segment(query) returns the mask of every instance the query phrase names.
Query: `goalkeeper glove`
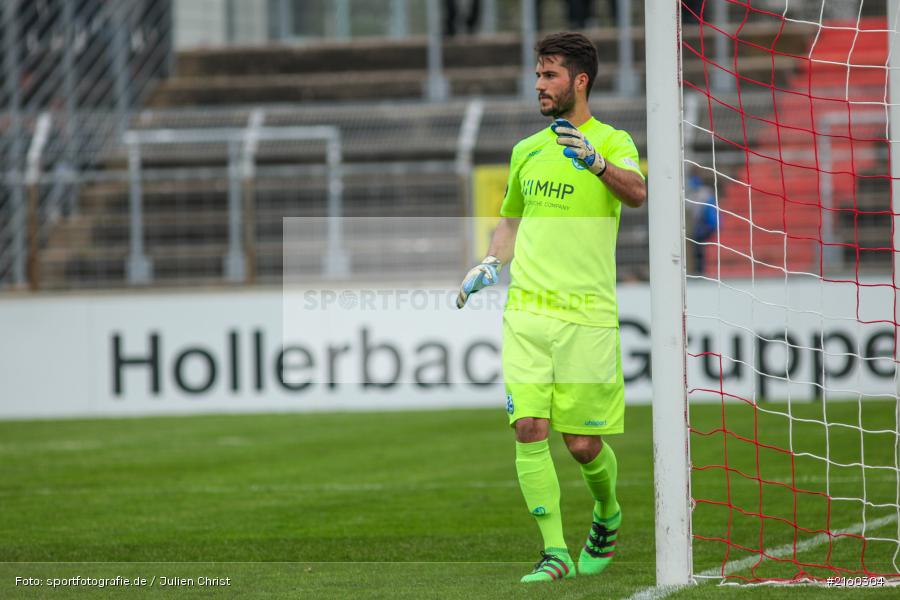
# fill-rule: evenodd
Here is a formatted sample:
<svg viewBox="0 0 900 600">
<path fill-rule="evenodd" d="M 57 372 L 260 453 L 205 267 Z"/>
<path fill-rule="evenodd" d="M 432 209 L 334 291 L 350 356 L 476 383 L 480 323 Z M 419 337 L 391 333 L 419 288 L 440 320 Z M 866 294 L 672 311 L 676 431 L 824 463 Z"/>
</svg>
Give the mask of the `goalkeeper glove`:
<svg viewBox="0 0 900 600">
<path fill-rule="evenodd" d="M 563 152 L 566 157 L 580 161 L 592 174 L 599 176 L 603 175 L 607 167 L 605 159 L 598 153 L 588 140 L 571 122 L 561 118 L 555 120 L 551 127 L 552 131 L 557 135 L 557 143 L 566 147 Z"/>
<path fill-rule="evenodd" d="M 470 270 L 465 277 L 461 285 L 458 297 L 456 302 L 457 308 L 461 309 L 466 303 L 469 296 L 487 286 L 493 285 L 497 283 L 499 273 L 502 267 L 501 261 L 497 258 L 493 256 L 487 256 L 480 264 Z"/>
</svg>

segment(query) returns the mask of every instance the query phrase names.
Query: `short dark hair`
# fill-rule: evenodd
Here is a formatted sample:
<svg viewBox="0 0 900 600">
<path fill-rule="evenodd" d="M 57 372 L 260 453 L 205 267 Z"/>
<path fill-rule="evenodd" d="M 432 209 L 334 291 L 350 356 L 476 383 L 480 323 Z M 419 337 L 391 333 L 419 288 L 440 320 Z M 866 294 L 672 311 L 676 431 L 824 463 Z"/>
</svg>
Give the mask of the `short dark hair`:
<svg viewBox="0 0 900 600">
<path fill-rule="evenodd" d="M 539 58 L 554 55 L 562 56 L 562 63 L 567 69 L 572 79 L 582 72 L 588 76 L 588 82 L 586 93 L 589 97 L 598 69 L 599 62 L 597 50 L 593 43 L 583 34 L 576 32 L 560 32 L 547 35 L 536 44 L 535 50 Z"/>
</svg>

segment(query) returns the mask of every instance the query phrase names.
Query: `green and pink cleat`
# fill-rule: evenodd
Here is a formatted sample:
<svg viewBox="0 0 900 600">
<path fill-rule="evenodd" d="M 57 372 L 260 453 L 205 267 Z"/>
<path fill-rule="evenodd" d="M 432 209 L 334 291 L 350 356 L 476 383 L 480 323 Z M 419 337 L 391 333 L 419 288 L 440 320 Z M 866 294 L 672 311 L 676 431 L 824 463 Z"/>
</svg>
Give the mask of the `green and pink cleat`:
<svg viewBox="0 0 900 600">
<path fill-rule="evenodd" d="M 524 576 L 520 581 L 523 583 L 546 582 L 575 577 L 576 571 L 575 564 L 566 549 L 547 548 L 547 551 L 541 551 L 542 558 L 535 566 L 532 572 Z"/>
<path fill-rule="evenodd" d="M 594 575 L 602 573 L 613 559 L 616 551 L 616 545 L 618 530 L 621 524 L 622 515 L 620 510 L 614 515 L 606 519 L 602 519 L 594 512 L 592 526 L 586 543 L 580 554 L 578 565 L 578 574 L 583 575 Z"/>
</svg>

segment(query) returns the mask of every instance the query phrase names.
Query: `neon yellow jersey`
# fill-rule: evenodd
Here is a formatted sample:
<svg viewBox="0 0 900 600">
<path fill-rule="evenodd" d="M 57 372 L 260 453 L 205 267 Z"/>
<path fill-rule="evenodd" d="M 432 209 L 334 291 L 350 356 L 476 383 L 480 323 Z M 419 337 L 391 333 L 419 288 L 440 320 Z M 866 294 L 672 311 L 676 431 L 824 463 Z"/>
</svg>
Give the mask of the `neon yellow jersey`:
<svg viewBox="0 0 900 600">
<path fill-rule="evenodd" d="M 589 326 L 618 327 L 615 253 L 621 203 L 603 183 L 580 163 L 563 155 L 564 147 L 556 143 L 556 136 L 549 127 L 521 141 L 513 148 L 507 189 L 500 213 L 503 217 L 522 217 L 516 238 L 506 310 L 525 310 Z M 578 128 L 609 164 L 641 174 L 638 152 L 629 134 L 592 118 Z"/>
</svg>

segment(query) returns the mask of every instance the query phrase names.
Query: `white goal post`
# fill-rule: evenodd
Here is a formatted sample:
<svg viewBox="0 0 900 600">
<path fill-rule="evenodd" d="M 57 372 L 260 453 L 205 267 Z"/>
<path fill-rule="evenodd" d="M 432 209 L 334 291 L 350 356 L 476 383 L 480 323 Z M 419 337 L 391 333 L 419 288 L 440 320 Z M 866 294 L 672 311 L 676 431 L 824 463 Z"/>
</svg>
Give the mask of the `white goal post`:
<svg viewBox="0 0 900 600">
<path fill-rule="evenodd" d="M 645 0 L 646 80 L 649 181 L 648 186 L 652 343 L 653 441 L 656 506 L 656 585 L 688 584 L 691 580 L 692 560 L 691 556 L 688 431 L 686 425 L 687 400 L 684 355 L 684 228 L 681 108 L 682 102 L 680 86 L 679 0 Z"/>
</svg>

